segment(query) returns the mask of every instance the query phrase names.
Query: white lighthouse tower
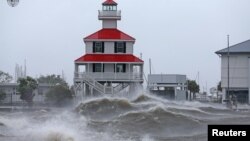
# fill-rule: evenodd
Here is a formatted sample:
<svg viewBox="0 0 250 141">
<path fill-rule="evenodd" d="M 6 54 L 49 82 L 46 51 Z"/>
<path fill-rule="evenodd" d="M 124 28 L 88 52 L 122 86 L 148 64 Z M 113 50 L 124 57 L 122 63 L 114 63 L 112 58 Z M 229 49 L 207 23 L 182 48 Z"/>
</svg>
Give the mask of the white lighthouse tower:
<svg viewBox="0 0 250 141">
<path fill-rule="evenodd" d="M 80 92 L 85 95 L 92 94 L 115 94 L 121 92 L 124 88 L 132 89 L 137 84 L 143 84 L 143 66 L 144 62 L 140 59 L 133 55 L 133 50 L 135 39 L 127 34 L 117 29 L 117 21 L 121 19 L 121 11 L 117 9 L 117 3 L 112 0 L 106 0 L 102 5 L 102 10 L 99 10 L 98 19 L 102 21 L 102 29 L 88 36 L 83 39 L 85 44 L 85 54 L 81 57 L 75 60 L 75 68 L 74 83 L 76 92 Z"/>
</svg>

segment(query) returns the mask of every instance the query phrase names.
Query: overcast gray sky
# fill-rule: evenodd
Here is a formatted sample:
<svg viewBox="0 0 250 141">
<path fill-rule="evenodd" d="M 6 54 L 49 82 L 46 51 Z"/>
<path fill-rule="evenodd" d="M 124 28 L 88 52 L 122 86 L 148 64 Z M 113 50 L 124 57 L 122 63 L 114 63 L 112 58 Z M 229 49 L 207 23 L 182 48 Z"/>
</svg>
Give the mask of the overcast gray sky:
<svg viewBox="0 0 250 141">
<path fill-rule="evenodd" d="M 226 35 L 230 34 L 230 44 L 232 45 L 250 39 L 250 0 L 116 0 L 118 3 L 118 9 L 122 10 L 122 20 L 118 24 L 119 29 L 136 38 L 136 42 L 134 47 L 135 55 L 139 56 L 142 52 L 145 63 L 145 73 L 148 74 L 149 70 L 148 59 L 152 57 L 153 68 L 153 73 L 183 74 L 187 74 L 189 79 L 195 79 L 199 71 L 201 90 L 205 89 L 207 84 L 207 88 L 214 86 L 220 81 L 220 58 L 214 52 L 227 46 Z M 25 58 L 27 62 L 28 75 L 35 77 L 48 74 L 60 74 L 63 70 L 69 83 L 73 83 L 74 60 L 83 55 L 85 51 L 83 38 L 101 28 L 101 23 L 97 18 L 97 12 L 101 7 L 101 3 L 105 0 L 21 0 L 18 6 L 14 8 L 9 7 L 6 0 L 0 0 L 0 69 L 13 75 L 16 62 L 23 65 Z"/>
</svg>

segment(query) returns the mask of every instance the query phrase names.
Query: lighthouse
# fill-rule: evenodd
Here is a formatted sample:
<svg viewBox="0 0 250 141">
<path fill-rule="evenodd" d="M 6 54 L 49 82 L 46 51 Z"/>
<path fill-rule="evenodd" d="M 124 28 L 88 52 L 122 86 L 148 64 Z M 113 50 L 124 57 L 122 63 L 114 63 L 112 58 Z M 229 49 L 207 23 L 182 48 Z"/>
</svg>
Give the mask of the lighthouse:
<svg viewBox="0 0 250 141">
<path fill-rule="evenodd" d="M 135 38 L 125 33 L 118 29 L 117 21 L 121 20 L 121 11 L 117 9 L 117 3 L 113 0 L 107 0 L 101 4 L 103 9 L 98 11 L 98 18 L 102 23 L 102 29 L 90 35 L 85 37 L 83 40 L 85 44 L 85 54 L 74 61 L 75 66 L 74 83 L 75 88 L 76 92 L 81 93 L 85 95 L 106 94 L 116 94 L 121 92 L 126 89 L 133 90 L 139 84 L 143 84 L 143 69 L 144 61 L 141 59 L 133 55 L 134 44 L 135 42 Z"/>
</svg>

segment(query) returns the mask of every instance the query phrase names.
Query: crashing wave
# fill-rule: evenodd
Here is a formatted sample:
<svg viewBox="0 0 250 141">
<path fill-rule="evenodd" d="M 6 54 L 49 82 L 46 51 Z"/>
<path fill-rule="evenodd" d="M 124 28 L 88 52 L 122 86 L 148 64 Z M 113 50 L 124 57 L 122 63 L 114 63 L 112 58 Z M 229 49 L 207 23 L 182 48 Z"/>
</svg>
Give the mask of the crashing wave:
<svg viewBox="0 0 250 141">
<path fill-rule="evenodd" d="M 131 101 L 135 103 L 143 102 L 147 101 L 152 100 L 149 96 L 143 94 L 141 95 L 140 95 L 134 100 Z"/>
<path fill-rule="evenodd" d="M 100 99 L 95 99 L 81 103 L 76 109 L 77 112 L 84 115 L 84 116 L 93 118 L 97 119 L 108 118 L 118 115 L 123 112 L 130 110 L 134 108 L 132 104 L 127 100 L 126 99 L 110 98 L 98 98 Z"/>
</svg>

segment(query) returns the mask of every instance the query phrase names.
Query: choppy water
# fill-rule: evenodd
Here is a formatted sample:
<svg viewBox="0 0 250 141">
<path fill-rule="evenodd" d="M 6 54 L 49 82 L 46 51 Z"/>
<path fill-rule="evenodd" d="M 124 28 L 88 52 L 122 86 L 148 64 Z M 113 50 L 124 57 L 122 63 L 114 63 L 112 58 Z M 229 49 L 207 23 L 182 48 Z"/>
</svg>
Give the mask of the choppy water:
<svg viewBox="0 0 250 141">
<path fill-rule="evenodd" d="M 250 124 L 250 113 L 248 110 L 244 111 L 230 111 L 222 105 L 217 104 L 207 104 L 196 102 L 177 102 L 165 100 L 158 97 L 147 95 L 140 95 L 133 98 L 105 97 L 95 98 L 86 100 L 74 107 L 66 109 L 52 109 L 51 111 L 41 110 L 33 112 L 0 112 L 0 141 L 206 141 L 207 127 L 208 124 Z M 248 105 L 240 108 L 250 109 Z"/>
</svg>

